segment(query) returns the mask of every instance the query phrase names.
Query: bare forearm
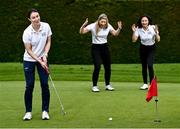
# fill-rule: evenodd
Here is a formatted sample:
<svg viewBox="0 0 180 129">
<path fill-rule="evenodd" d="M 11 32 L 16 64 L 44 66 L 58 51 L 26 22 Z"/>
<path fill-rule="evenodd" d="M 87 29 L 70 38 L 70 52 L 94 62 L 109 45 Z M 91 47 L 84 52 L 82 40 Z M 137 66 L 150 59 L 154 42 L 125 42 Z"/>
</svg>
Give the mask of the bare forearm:
<svg viewBox="0 0 180 129">
<path fill-rule="evenodd" d="M 137 40 L 137 36 L 135 36 L 135 32 L 133 32 L 132 37 L 132 42 L 134 42 L 134 44 Z"/>
<path fill-rule="evenodd" d="M 80 34 L 84 34 L 83 31 L 85 27 L 83 24 L 80 28 L 79 32 Z"/>
<path fill-rule="evenodd" d="M 87 27 L 88 22 L 88 18 L 87 17 L 85 21 L 80 28 L 79 32 L 80 34 L 84 34 L 88 32 L 90 30 L 85 29 L 86 25 Z"/>
<path fill-rule="evenodd" d="M 80 34 L 84 34 L 88 32 L 88 30 L 86 28 L 85 30 L 86 24 L 83 24 L 80 28 L 79 32 Z"/>
<path fill-rule="evenodd" d="M 48 54 L 49 50 L 50 50 L 51 44 L 51 37 L 48 37 L 48 39 L 46 45 L 44 49 L 44 53 L 46 56 L 47 58 Z"/>
<path fill-rule="evenodd" d="M 38 56 L 33 53 L 31 44 L 29 43 L 25 43 L 27 44 L 23 44 L 25 45 L 25 49 L 26 49 L 28 54 L 34 59 L 39 62 L 41 61 L 38 57 Z"/>
<path fill-rule="evenodd" d="M 121 30 L 121 28 L 117 28 L 119 29 L 115 30 L 114 36 L 118 36 Z"/>
<path fill-rule="evenodd" d="M 38 55 L 36 55 L 31 51 L 33 50 L 28 50 L 26 49 L 29 55 L 34 59 L 40 63 L 42 61 L 36 56 Z"/>
<path fill-rule="evenodd" d="M 160 42 L 160 36 L 158 32 L 155 37 L 157 42 Z"/>
</svg>

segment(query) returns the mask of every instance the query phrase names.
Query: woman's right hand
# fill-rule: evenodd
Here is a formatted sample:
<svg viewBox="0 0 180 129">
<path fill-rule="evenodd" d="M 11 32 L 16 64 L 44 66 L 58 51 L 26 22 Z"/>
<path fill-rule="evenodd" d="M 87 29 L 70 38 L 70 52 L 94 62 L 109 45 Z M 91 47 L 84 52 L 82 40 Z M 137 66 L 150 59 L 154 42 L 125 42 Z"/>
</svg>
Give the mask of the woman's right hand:
<svg viewBox="0 0 180 129">
<path fill-rule="evenodd" d="M 136 31 L 138 27 L 137 28 L 135 24 L 133 24 L 132 27 L 131 27 L 133 32 L 135 32 Z"/>
<path fill-rule="evenodd" d="M 45 62 L 42 58 L 40 61 L 41 66 L 45 69 L 47 73 L 49 73 L 49 69 L 47 63 L 48 62 Z"/>
<path fill-rule="evenodd" d="M 79 32 L 80 34 L 84 34 L 90 31 L 84 28 L 86 27 L 88 23 L 88 19 L 87 17 L 85 21 L 80 28 Z"/>
<path fill-rule="evenodd" d="M 136 42 L 138 38 L 139 37 L 135 35 L 135 31 L 139 28 L 135 26 L 137 25 L 133 24 L 132 27 L 131 27 L 133 32 L 132 37 L 132 42 Z"/>
<path fill-rule="evenodd" d="M 86 26 L 88 23 L 88 19 L 87 17 L 83 25 L 84 26 Z"/>
</svg>

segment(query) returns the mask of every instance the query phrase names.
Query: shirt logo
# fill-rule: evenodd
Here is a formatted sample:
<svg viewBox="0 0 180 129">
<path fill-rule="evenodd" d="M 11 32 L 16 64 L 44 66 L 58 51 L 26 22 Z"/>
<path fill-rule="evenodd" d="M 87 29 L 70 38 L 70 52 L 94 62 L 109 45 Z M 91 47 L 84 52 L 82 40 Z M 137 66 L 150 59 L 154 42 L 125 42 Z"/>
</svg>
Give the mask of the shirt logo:
<svg viewBox="0 0 180 129">
<path fill-rule="evenodd" d="M 46 36 L 46 32 L 42 32 L 42 36 Z"/>
<path fill-rule="evenodd" d="M 148 34 L 151 35 L 152 34 L 149 30 Z"/>
</svg>

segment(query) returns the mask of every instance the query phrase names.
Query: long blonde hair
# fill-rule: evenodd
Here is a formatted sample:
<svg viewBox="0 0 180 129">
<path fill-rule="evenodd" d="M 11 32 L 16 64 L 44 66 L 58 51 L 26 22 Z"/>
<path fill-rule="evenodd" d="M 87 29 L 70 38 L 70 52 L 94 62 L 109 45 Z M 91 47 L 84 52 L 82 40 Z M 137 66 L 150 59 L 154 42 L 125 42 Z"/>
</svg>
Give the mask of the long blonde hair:
<svg viewBox="0 0 180 129">
<path fill-rule="evenodd" d="M 107 15 L 105 13 L 101 13 L 103 14 L 100 14 L 96 22 L 96 35 L 97 35 L 100 29 L 99 22 L 101 19 L 105 19 L 106 21 L 106 27 L 105 28 L 109 27 L 108 26 L 108 22 L 109 23 Z"/>
</svg>

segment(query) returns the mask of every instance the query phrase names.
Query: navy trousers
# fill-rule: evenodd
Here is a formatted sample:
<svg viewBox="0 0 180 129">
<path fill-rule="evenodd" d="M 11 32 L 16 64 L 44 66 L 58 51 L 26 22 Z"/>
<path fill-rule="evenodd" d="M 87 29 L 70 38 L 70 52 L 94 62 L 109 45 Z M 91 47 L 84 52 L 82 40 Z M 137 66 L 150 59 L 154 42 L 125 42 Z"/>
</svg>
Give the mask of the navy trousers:
<svg viewBox="0 0 180 129">
<path fill-rule="evenodd" d="M 45 70 L 38 62 L 34 62 L 24 61 L 24 71 L 26 83 L 26 87 L 24 97 L 26 112 L 31 112 L 32 110 L 32 105 L 33 93 L 35 78 L 35 67 L 37 67 L 37 69 L 39 76 L 41 86 L 42 102 L 42 111 L 46 111 L 49 112 L 50 95 L 50 93 L 48 83 L 48 75 Z"/>
</svg>

